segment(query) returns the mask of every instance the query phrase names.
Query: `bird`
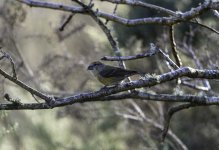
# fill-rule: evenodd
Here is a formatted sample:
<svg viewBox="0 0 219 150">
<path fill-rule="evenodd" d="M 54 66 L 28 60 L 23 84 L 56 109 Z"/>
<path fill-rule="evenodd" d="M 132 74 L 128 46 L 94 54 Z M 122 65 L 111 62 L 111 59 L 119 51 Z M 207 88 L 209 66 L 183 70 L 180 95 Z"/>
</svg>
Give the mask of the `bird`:
<svg viewBox="0 0 219 150">
<path fill-rule="evenodd" d="M 104 64 L 99 61 L 94 61 L 96 62 L 92 62 L 88 67 L 87 70 L 90 70 L 93 74 L 100 82 L 106 86 L 114 85 L 117 84 L 121 83 L 121 81 L 128 77 L 139 73 L 137 71 L 124 69 L 121 68 L 108 65 L 106 65 Z"/>
</svg>

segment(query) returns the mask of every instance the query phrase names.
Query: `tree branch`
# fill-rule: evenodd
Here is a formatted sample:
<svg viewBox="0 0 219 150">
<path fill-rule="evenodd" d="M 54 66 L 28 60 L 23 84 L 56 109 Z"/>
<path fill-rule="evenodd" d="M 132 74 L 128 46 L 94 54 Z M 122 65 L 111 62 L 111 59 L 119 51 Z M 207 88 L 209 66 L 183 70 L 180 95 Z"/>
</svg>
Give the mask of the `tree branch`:
<svg viewBox="0 0 219 150">
<path fill-rule="evenodd" d="M 150 48 L 145 52 L 141 54 L 139 54 L 132 56 L 119 56 L 121 57 L 117 56 L 105 56 L 101 58 L 101 60 L 108 61 L 121 61 L 119 60 L 125 61 L 130 60 L 139 59 L 147 57 L 149 57 L 156 54 L 158 52 L 159 52 L 158 46 L 157 48 L 152 42 L 150 45 Z"/>
<path fill-rule="evenodd" d="M 0 74 L 17 85 L 29 92 L 34 95 L 35 95 L 49 103 L 52 99 L 50 99 L 52 98 L 48 96 L 43 94 L 43 93 L 40 92 L 27 85 L 21 81 L 17 79 L 12 76 L 11 76 L 1 69 L 0 70 Z"/>
<path fill-rule="evenodd" d="M 127 0 L 99 0 L 101 1 L 105 1 L 118 4 L 124 4 L 132 6 L 140 6 L 140 7 L 153 9 L 159 12 L 162 12 L 168 14 L 172 16 L 178 16 L 176 15 L 178 14 L 173 11 L 159 6 L 147 3 L 141 1 Z"/>
<path fill-rule="evenodd" d="M 60 106 L 72 104 L 77 103 L 81 103 L 85 102 L 94 101 L 99 98 L 110 95 L 125 91 L 143 87 L 150 87 L 159 84 L 176 79 L 180 77 L 185 77 L 196 78 L 215 79 L 219 79 L 219 70 L 200 70 L 187 67 L 184 67 L 158 76 L 156 77 L 152 77 L 142 80 L 135 81 L 122 84 L 119 85 L 114 87 L 109 87 L 102 89 L 99 91 L 88 93 L 84 93 L 77 95 L 60 99 L 60 100 L 55 101 L 53 106 Z M 211 100 L 210 98 L 212 104 L 216 104 L 218 103 L 217 99 L 213 98 Z"/>
<path fill-rule="evenodd" d="M 162 50 L 152 43 L 151 42 L 150 47 L 145 53 L 139 54 L 132 56 L 120 56 L 122 57 L 114 56 L 105 56 L 102 58 L 101 59 L 101 60 L 108 61 L 118 61 L 122 60 L 123 61 L 132 60 L 139 59 L 147 57 L 149 57 L 158 53 L 159 52 L 163 58 L 163 59 L 167 61 L 172 68 L 177 69 L 179 68 L 170 58 L 168 55 L 163 52 L 163 50 Z"/>
<path fill-rule="evenodd" d="M 172 24 L 169 28 L 169 33 L 170 43 L 172 50 L 173 55 L 175 59 L 176 63 L 178 67 L 181 67 L 182 63 L 177 50 L 176 48 L 176 44 L 174 36 L 174 27 Z"/>
<path fill-rule="evenodd" d="M 59 31 L 63 31 L 67 24 L 71 21 L 75 14 L 73 13 L 69 15 L 61 25 L 59 28 Z"/>
<path fill-rule="evenodd" d="M 188 95 L 181 95 L 163 94 L 153 94 L 137 91 L 133 92 L 135 93 L 128 93 L 113 95 L 107 96 L 101 99 L 100 101 L 120 100 L 129 98 L 143 100 L 153 101 L 170 102 L 181 102 L 186 103 L 188 102 L 196 104 L 205 105 L 219 105 L 219 97 L 204 96 Z"/>
<path fill-rule="evenodd" d="M 200 15 L 204 12 L 211 9 L 219 9 L 219 2 L 205 1 L 207 2 L 205 2 L 197 7 L 183 13 L 179 13 L 177 17 L 173 16 L 174 17 L 160 17 L 148 18 L 132 19 L 128 19 L 107 13 L 99 11 L 99 10 L 95 12 L 95 15 L 98 17 L 104 18 L 108 20 L 112 21 L 128 26 L 133 26 L 145 24 L 153 24 L 172 25 L 181 22 L 187 21 L 192 19 Z M 33 0 L 15 0 L 28 5 L 32 7 L 38 7 L 52 9 L 70 12 L 74 13 L 78 13 L 85 14 L 89 15 L 89 12 L 85 9 L 82 7 L 72 6 L 61 4 L 56 3 L 39 1 Z"/>
<path fill-rule="evenodd" d="M 175 114 L 175 113 L 184 109 L 188 109 L 188 108 L 197 106 L 201 106 L 204 104 L 185 103 L 187 104 L 182 104 L 175 106 L 171 107 L 168 111 L 166 115 L 166 117 L 164 121 L 165 121 L 164 124 L 164 126 L 161 137 L 161 141 L 164 141 L 168 131 L 171 118 L 172 118 L 173 114 Z"/>
<path fill-rule="evenodd" d="M 183 96 L 167 95 L 163 94 L 155 95 L 146 93 L 138 92 L 134 92 L 122 95 L 118 95 L 108 96 L 110 95 L 129 90 L 137 88 L 145 87 L 149 87 L 169 81 L 176 79 L 180 77 L 200 78 L 215 79 L 219 79 L 219 70 L 201 70 L 185 67 L 155 77 L 151 77 L 146 79 L 137 81 L 129 82 L 112 87 L 107 87 L 98 91 L 79 94 L 68 97 L 56 99 L 52 102 L 50 97 L 43 94 L 28 86 L 20 81 L 15 79 L 0 69 L 0 73 L 6 78 L 18 85 L 22 88 L 45 100 L 49 100 L 49 105 L 46 103 L 37 103 L 17 105 L 8 104 L 0 105 L 0 109 L 47 109 L 55 107 L 59 107 L 79 103 L 98 101 L 105 101 L 122 99 L 127 98 L 143 99 L 160 101 L 183 102 L 191 102 L 200 104 L 213 105 L 219 105 L 219 97 L 209 97 L 205 96 L 201 97 L 197 96 L 191 96 L 187 95 Z"/>
</svg>

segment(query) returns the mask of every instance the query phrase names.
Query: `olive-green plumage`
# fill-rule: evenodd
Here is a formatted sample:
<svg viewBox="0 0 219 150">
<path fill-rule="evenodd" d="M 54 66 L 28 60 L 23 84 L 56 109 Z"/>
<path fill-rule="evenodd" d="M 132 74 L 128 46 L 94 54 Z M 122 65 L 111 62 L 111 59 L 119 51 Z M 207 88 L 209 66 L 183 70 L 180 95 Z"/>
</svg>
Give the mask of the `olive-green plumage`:
<svg viewBox="0 0 219 150">
<path fill-rule="evenodd" d="M 110 85 L 117 84 L 119 83 L 126 78 L 133 75 L 138 74 L 138 72 L 137 71 L 129 70 L 124 69 L 117 67 L 106 65 L 98 61 L 92 63 L 88 66 L 88 70 L 91 70 L 94 76 L 102 83 L 107 86 Z"/>
</svg>

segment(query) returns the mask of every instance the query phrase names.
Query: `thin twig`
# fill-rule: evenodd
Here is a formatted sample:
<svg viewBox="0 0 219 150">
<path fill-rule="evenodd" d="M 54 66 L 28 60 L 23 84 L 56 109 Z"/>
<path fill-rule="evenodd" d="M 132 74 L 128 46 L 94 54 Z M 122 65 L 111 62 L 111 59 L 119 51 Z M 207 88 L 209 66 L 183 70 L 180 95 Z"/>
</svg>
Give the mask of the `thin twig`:
<svg viewBox="0 0 219 150">
<path fill-rule="evenodd" d="M 174 36 L 174 25 L 170 25 L 172 26 L 169 26 L 169 33 L 170 43 L 173 55 L 175 59 L 176 63 L 178 67 L 181 67 L 182 63 L 182 62 L 179 56 L 178 52 L 176 48 L 176 44 Z"/>
<path fill-rule="evenodd" d="M 116 114 L 121 116 L 126 119 L 135 120 L 140 121 L 142 123 L 146 123 L 152 125 L 153 127 L 162 131 L 163 127 L 163 126 L 154 120 L 149 118 L 144 115 L 143 116 L 128 114 L 124 113 L 116 112 Z M 188 150 L 188 149 L 178 137 L 170 130 L 169 130 L 167 134 L 168 134 L 168 138 L 173 141 L 174 141 L 174 144 L 175 142 L 177 148 L 180 150 Z"/>
<path fill-rule="evenodd" d="M 22 104 L 19 99 L 12 99 L 8 93 L 4 94 L 4 97 L 6 100 L 14 105 L 22 105 Z"/>
<path fill-rule="evenodd" d="M 219 12 L 217 10 L 213 10 L 214 15 L 218 18 L 219 18 Z"/>
<path fill-rule="evenodd" d="M 187 109 L 191 107 L 199 106 L 202 104 L 197 105 L 199 104 L 189 103 L 185 103 L 187 104 L 182 104 L 175 106 L 171 107 L 168 111 L 165 118 L 164 122 L 164 126 L 161 137 L 161 141 L 164 141 L 168 131 L 171 118 L 172 118 L 173 114 L 175 114 L 175 113 L 184 109 Z"/>
<path fill-rule="evenodd" d="M 203 69 L 203 66 L 198 58 L 195 53 L 192 46 L 193 38 L 193 37 L 195 33 L 194 34 L 194 29 L 190 28 L 190 30 L 188 39 L 188 43 L 187 45 L 185 41 L 183 45 L 184 47 L 187 51 L 188 51 L 195 63 L 197 68 L 199 69 Z M 204 87 L 202 88 L 205 89 L 210 90 L 211 88 L 211 87 L 208 80 L 202 80 L 202 83 Z"/>
<path fill-rule="evenodd" d="M 59 28 L 59 31 L 63 31 L 66 26 L 72 19 L 75 14 L 76 13 L 73 13 L 69 15 Z"/>
<path fill-rule="evenodd" d="M 199 86 L 199 85 L 188 82 L 184 81 L 181 81 L 181 85 L 183 85 L 190 88 L 203 91 L 209 91 L 209 87 Z"/>
<path fill-rule="evenodd" d="M 137 103 L 132 100 L 130 100 L 130 102 L 134 108 L 138 113 L 140 116 L 140 117 L 144 119 L 146 117 L 144 113 Z"/>
<path fill-rule="evenodd" d="M 171 67 L 175 69 L 179 69 L 179 66 L 175 64 L 175 62 L 170 59 L 169 55 L 164 52 L 162 51 L 164 50 L 159 49 L 160 54 L 162 54 L 161 57 L 162 55 L 163 59 L 165 59 Z"/>
<path fill-rule="evenodd" d="M 38 99 L 36 98 L 34 94 L 31 93 L 32 96 L 36 102 L 40 103 Z"/>
<path fill-rule="evenodd" d="M 86 24 L 80 24 L 82 25 L 78 25 L 78 26 L 74 28 L 70 31 L 63 35 L 59 33 L 57 33 L 60 41 L 62 41 L 72 35 L 76 33 L 77 32 L 81 31 L 82 30 L 86 27 Z"/>
<path fill-rule="evenodd" d="M 115 5 L 115 6 L 112 14 L 115 15 L 116 13 L 117 7 L 118 9 L 118 4 Z M 110 20 L 106 20 L 105 25 L 107 25 L 109 21 Z"/>
<path fill-rule="evenodd" d="M 102 58 L 101 59 L 101 60 L 108 61 L 120 61 L 120 60 L 124 61 L 138 59 L 152 56 L 153 55 L 154 55 L 159 52 L 158 46 L 157 48 L 152 42 L 150 45 L 150 48 L 145 52 L 141 54 L 139 54 L 132 56 L 123 56 L 119 57 L 115 56 L 105 56 Z"/>
<path fill-rule="evenodd" d="M 139 59 L 147 57 L 149 57 L 158 53 L 159 52 L 164 59 L 165 60 L 167 61 L 172 68 L 177 69 L 179 68 L 170 58 L 165 52 L 156 46 L 152 43 L 150 45 L 149 51 L 148 49 L 145 53 L 139 54 L 132 56 L 119 56 L 121 57 L 115 56 L 105 56 L 102 58 L 101 59 L 101 60 L 110 61 L 122 61 L 120 60 L 125 61 L 130 60 Z"/>
<path fill-rule="evenodd" d="M 4 55 L 2 56 L 1 56 L 0 60 L 4 58 L 8 59 L 10 61 L 12 69 L 12 72 L 13 76 L 12 74 L 13 78 L 17 79 L 17 74 L 16 73 L 15 66 L 14 62 L 12 58 L 8 53 L 4 52 L 1 50 L 0 52 Z"/>
<path fill-rule="evenodd" d="M 219 34 L 219 30 L 218 32 L 217 30 L 213 28 L 203 24 L 196 21 L 187 21 L 190 23 L 198 25 L 207 29 L 217 34 Z"/>
</svg>

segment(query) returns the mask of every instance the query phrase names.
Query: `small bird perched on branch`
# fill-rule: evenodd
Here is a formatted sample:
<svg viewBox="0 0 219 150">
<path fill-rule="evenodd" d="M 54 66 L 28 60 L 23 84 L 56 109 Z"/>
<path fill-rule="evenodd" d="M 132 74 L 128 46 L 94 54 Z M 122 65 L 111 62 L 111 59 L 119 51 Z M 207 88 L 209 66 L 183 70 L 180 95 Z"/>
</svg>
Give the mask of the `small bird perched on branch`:
<svg viewBox="0 0 219 150">
<path fill-rule="evenodd" d="M 129 70 L 124 69 L 117 67 L 106 65 L 98 61 L 97 61 L 90 64 L 87 69 L 92 71 L 93 75 L 103 84 L 106 86 L 120 83 L 123 80 L 128 77 L 139 73 L 137 71 Z"/>
</svg>

